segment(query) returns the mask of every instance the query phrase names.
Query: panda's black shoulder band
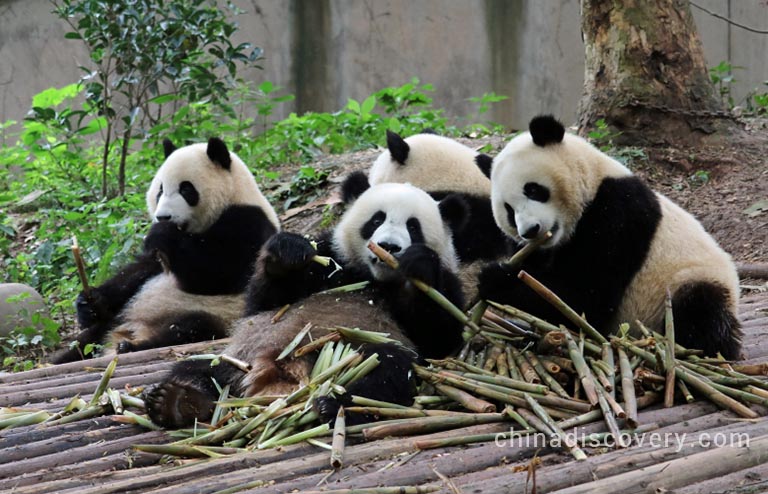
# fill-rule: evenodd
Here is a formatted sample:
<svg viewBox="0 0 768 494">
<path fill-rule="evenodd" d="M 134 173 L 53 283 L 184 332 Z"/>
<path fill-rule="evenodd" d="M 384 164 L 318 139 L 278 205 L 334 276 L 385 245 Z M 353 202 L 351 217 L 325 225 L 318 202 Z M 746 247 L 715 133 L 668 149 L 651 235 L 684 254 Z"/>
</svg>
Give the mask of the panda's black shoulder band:
<svg viewBox="0 0 768 494">
<path fill-rule="evenodd" d="M 480 154 L 475 157 L 475 162 L 478 167 L 486 177 L 490 178 L 492 165 L 492 161 L 493 161 L 492 157 L 486 154 Z"/>
<path fill-rule="evenodd" d="M 529 130 L 534 143 L 539 146 L 545 146 L 562 142 L 565 133 L 565 129 L 562 123 L 550 115 L 541 115 L 533 118 L 529 124 Z"/>
</svg>

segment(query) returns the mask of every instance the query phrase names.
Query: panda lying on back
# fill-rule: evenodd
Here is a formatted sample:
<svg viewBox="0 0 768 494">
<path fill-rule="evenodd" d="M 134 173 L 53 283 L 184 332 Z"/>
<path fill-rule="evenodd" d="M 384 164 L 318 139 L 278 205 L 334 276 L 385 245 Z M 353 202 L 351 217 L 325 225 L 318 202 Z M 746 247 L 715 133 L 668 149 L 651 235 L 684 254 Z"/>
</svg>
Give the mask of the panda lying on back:
<svg viewBox="0 0 768 494">
<path fill-rule="evenodd" d="M 523 242 L 530 241 L 550 231 L 553 235 L 543 248 L 524 262 L 522 268 L 553 290 L 579 313 L 584 313 L 591 324 L 604 334 L 615 332 L 620 323 L 640 320 L 653 329 L 662 330 L 666 289 L 671 290 L 677 343 L 687 347 L 702 349 L 710 356 L 719 352 L 727 359 L 739 358 L 742 335 L 736 314 L 739 291 L 737 274 L 731 259 L 692 216 L 665 197 L 652 191 L 626 168 L 577 136 L 566 134 L 562 124 L 550 116 L 539 116 L 530 121 L 529 131 L 514 138 L 494 160 L 492 170 L 492 206 L 496 221 L 505 232 Z M 511 304 L 553 322 L 564 321 L 557 311 L 516 278 L 517 270 L 510 272 L 498 264 L 491 264 L 481 272 L 479 289 L 482 298 Z"/>
<path fill-rule="evenodd" d="M 286 393 L 307 382 L 312 365 L 312 357 L 274 361 L 282 350 L 309 321 L 314 325 L 313 336 L 323 335 L 326 327 L 345 326 L 388 333 L 402 344 L 367 345 L 362 349 L 365 356 L 377 353 L 381 362 L 373 372 L 348 387 L 346 395 L 318 400 L 315 404 L 322 418 L 329 420 L 334 417 L 340 403 L 345 403 L 351 394 L 408 405 L 412 400 L 411 366 L 419 354 L 428 357 L 444 357 L 460 344 L 462 325 L 434 302 L 412 286 L 405 277 L 414 277 L 432 285 L 455 304 L 461 306 L 463 299 L 456 274 L 456 260 L 451 240 L 452 230 L 460 227 L 466 216 L 465 204 L 459 198 L 449 197 L 438 203 L 421 190 L 407 184 L 384 184 L 361 191 L 368 185 L 352 179 L 344 184 L 343 193 L 346 202 L 354 201 L 334 230 L 321 236 L 316 249 L 304 237 L 288 233 L 275 234 L 263 247 L 248 293 L 247 315 L 237 323 L 233 340 L 223 353 L 250 363 L 253 369 L 246 374 L 225 362 L 211 368 L 209 361 L 185 361 L 177 364 L 166 379 L 146 396 L 147 409 L 152 421 L 166 427 L 179 427 L 210 419 L 217 393 L 212 377 L 221 385 L 231 384 L 233 393 L 248 396 Z M 370 239 L 397 257 L 401 266 L 397 273 L 381 262 L 366 248 Z M 365 291 L 334 295 L 316 293 L 321 290 L 362 280 L 372 282 Z M 311 260 L 316 254 L 332 256 L 344 269 L 335 273 L 333 266 L 325 267 Z M 295 303 L 277 324 L 270 323 L 272 310 L 288 303 Z"/>
<path fill-rule="evenodd" d="M 145 240 L 143 253 L 132 263 L 124 267 L 112 278 L 77 299 L 78 322 L 83 330 L 77 338 L 80 348 L 89 343 L 112 343 L 118 353 L 224 337 L 229 323 L 241 315 L 244 307 L 243 293 L 250 277 L 259 250 L 265 241 L 279 229 L 277 216 L 260 191 L 252 174 L 241 160 L 229 151 L 223 141 L 213 137 L 208 143 L 195 144 L 178 149 L 168 140 L 164 141 L 165 161 L 156 174 L 147 193 L 147 203 L 153 224 Z M 58 363 L 81 359 L 80 349 L 73 348 L 55 355 L 51 361 Z M 158 257 L 163 257 L 167 272 Z"/>
</svg>

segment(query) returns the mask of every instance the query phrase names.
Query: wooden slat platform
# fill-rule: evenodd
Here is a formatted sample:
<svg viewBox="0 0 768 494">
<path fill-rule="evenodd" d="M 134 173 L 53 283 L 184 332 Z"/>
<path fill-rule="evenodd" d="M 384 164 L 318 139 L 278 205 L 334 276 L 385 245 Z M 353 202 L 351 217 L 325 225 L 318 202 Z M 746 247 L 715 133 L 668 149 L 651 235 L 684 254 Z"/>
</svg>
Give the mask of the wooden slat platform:
<svg viewBox="0 0 768 494">
<path fill-rule="evenodd" d="M 532 445 L 498 446 L 494 442 L 417 452 L 413 445 L 415 438 L 394 438 L 347 446 L 344 469 L 330 475 L 329 452 L 312 446 L 302 445 L 214 459 L 182 461 L 172 465 L 158 465 L 159 456 L 131 451 L 132 444 L 165 443 L 172 440 L 166 433 L 118 423 L 104 417 L 51 427 L 32 426 L 0 431 L 0 492 L 29 493 L 98 493 L 127 492 L 210 493 L 250 483 L 242 492 L 275 493 L 298 492 L 323 488 L 329 489 L 411 485 L 436 485 L 445 493 L 526 493 L 526 471 L 520 471 L 537 455 L 541 461 L 536 473 L 537 493 L 673 492 L 686 494 L 724 492 L 742 493 L 768 492 L 768 419 L 742 420 L 704 401 L 670 408 L 641 411 L 640 423 L 658 423 L 657 434 L 669 433 L 683 441 L 682 448 L 676 443 L 665 445 L 637 445 L 621 450 L 587 450 L 589 459 L 579 463 L 560 452 Z M 88 400 L 95 389 L 108 357 L 9 375 L 0 376 L 0 406 L 20 406 L 58 412 L 76 393 Z M 112 387 L 149 385 L 158 382 L 180 354 L 219 351 L 226 341 L 139 352 L 122 356 L 111 382 Z M 745 357 L 750 362 L 768 361 L 768 293 L 744 296 L 740 310 L 745 332 Z M 743 440 L 748 437 L 749 447 L 732 447 L 726 456 L 721 448 L 702 445 L 700 439 L 713 438 L 715 433 Z M 471 433 L 505 431 L 509 424 L 474 426 Z M 605 430 L 602 422 L 577 429 L 585 433 Z M 421 437 L 431 438 L 457 436 L 456 430 Z M 440 479 L 437 472 L 451 479 L 456 491 Z"/>
</svg>

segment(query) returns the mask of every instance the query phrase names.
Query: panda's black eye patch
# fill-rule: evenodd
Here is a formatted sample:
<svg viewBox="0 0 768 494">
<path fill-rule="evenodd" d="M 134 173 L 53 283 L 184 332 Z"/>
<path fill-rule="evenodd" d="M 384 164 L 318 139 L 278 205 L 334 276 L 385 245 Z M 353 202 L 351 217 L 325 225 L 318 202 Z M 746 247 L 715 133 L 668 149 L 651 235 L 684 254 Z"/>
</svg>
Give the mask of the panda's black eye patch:
<svg viewBox="0 0 768 494">
<path fill-rule="evenodd" d="M 424 237 L 420 222 L 418 218 L 412 217 L 407 220 L 406 224 L 412 244 L 419 243 L 424 243 Z"/>
<path fill-rule="evenodd" d="M 362 226 L 360 234 L 362 238 L 367 240 L 371 238 L 374 232 L 382 225 L 386 218 L 386 214 L 382 211 L 378 211 Z"/>
<path fill-rule="evenodd" d="M 198 192 L 192 183 L 188 181 L 183 181 L 179 186 L 179 192 L 188 204 L 190 206 L 195 207 L 199 202 L 199 194 Z"/>
<path fill-rule="evenodd" d="M 515 212 L 513 208 L 507 203 L 504 204 L 507 213 L 507 217 L 509 225 L 513 228 L 517 229 L 515 218 Z"/>
<path fill-rule="evenodd" d="M 525 196 L 530 199 L 535 201 L 544 203 L 548 201 L 550 197 L 550 192 L 548 188 L 537 183 L 533 182 L 529 182 L 524 185 L 523 191 Z"/>
</svg>

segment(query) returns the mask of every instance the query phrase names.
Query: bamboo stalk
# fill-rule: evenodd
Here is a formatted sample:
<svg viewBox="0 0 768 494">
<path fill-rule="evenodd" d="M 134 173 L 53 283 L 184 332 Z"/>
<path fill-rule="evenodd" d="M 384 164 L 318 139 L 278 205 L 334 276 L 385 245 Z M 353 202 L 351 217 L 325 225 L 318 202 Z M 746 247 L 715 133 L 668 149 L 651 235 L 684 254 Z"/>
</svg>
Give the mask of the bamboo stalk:
<svg viewBox="0 0 768 494">
<path fill-rule="evenodd" d="M 344 406 L 339 408 L 334 425 L 332 444 L 332 450 L 330 458 L 330 464 L 333 469 L 338 470 L 343 466 L 343 462 L 346 430 Z"/>
<path fill-rule="evenodd" d="M 358 413 L 371 415 L 383 418 L 394 418 L 403 419 L 424 417 L 431 416 L 457 415 L 463 413 L 458 411 L 436 410 L 428 410 L 413 408 L 400 409 L 396 408 L 372 407 L 353 406 L 345 408 L 348 413 Z"/>
<path fill-rule="evenodd" d="M 504 411 L 510 418 L 516 422 L 522 427 L 522 431 L 527 433 L 536 431 L 528 422 L 522 415 L 511 406 L 506 406 Z"/>
<path fill-rule="evenodd" d="M 590 369 L 587 365 L 584 357 L 579 350 L 573 338 L 569 332 L 565 332 L 568 349 L 570 357 L 573 362 L 580 381 L 589 402 L 593 406 L 598 405 L 598 399 L 597 392 L 595 388 Z"/>
<path fill-rule="evenodd" d="M 528 242 L 512 256 L 506 261 L 502 263 L 508 268 L 515 268 L 523 263 L 525 259 L 526 259 L 542 245 L 552 238 L 552 232 L 546 232 L 544 235 Z"/>
<path fill-rule="evenodd" d="M 517 366 L 520 370 L 524 380 L 529 383 L 534 384 L 540 384 L 541 380 L 533 367 L 517 349 L 511 346 L 507 346 L 512 355 Z"/>
<path fill-rule="evenodd" d="M 89 405 L 92 406 L 97 405 L 102 395 L 105 391 L 114 372 L 118 362 L 118 356 L 115 356 L 110 362 L 104 372 L 91 400 L 90 399 Z"/>
<path fill-rule="evenodd" d="M 498 375 L 502 377 L 509 377 L 509 367 L 507 361 L 506 349 L 497 355 L 496 367 Z"/>
<path fill-rule="evenodd" d="M 623 348 L 617 348 L 621 377 L 622 394 L 624 401 L 624 407 L 627 414 L 626 421 L 631 428 L 637 427 L 638 423 L 637 403 L 634 385 L 633 372 L 630 365 L 628 356 Z"/>
<path fill-rule="evenodd" d="M 303 346 L 297 349 L 294 353 L 294 357 L 298 358 L 323 346 L 328 342 L 338 342 L 341 338 L 340 333 L 336 331 L 332 331 L 327 334 L 322 336 Z"/>
<path fill-rule="evenodd" d="M 85 268 L 85 264 L 81 255 L 81 251 L 78 242 L 77 237 L 73 235 L 71 249 L 83 290 L 82 290 L 85 297 L 89 299 L 91 296 L 91 289 L 88 280 Z"/>
<path fill-rule="evenodd" d="M 671 408 L 674 404 L 675 378 L 675 336 L 673 315 L 671 294 L 668 287 L 666 291 L 665 310 L 665 334 L 666 338 L 665 359 L 665 366 L 666 378 L 664 400 L 664 408 Z"/>
<path fill-rule="evenodd" d="M 691 403 L 696 400 L 690 392 L 689 389 L 685 383 L 685 382 L 681 380 L 677 380 L 676 383 L 681 393 L 685 399 L 687 403 Z"/>
<path fill-rule="evenodd" d="M 610 387 L 606 387 L 606 390 L 609 391 L 610 395 L 615 398 L 616 380 L 616 367 L 614 357 L 613 349 L 609 342 L 607 342 L 602 344 L 602 354 L 601 358 L 608 368 L 608 372 L 606 372 L 606 377 L 608 380 Z"/>
<path fill-rule="evenodd" d="M 509 373 L 509 377 L 518 381 L 525 382 L 521 372 L 516 363 L 510 346 L 505 347 L 505 353 L 507 362 L 507 366 Z"/>
<path fill-rule="evenodd" d="M 317 292 L 317 295 L 323 295 L 336 294 L 349 293 L 362 290 L 368 286 L 370 283 L 368 280 L 359 282 L 341 286 L 332 288 Z"/>
<path fill-rule="evenodd" d="M 603 370 L 597 363 L 594 359 L 589 359 L 588 361 L 594 375 L 601 386 L 610 392 L 614 389 L 611 384 Z"/>
<path fill-rule="evenodd" d="M 415 433 L 422 434 L 440 430 L 453 429 L 488 423 L 501 422 L 505 421 L 505 415 L 500 413 L 478 413 L 474 414 L 466 414 L 446 416 L 439 416 L 410 419 L 406 419 L 399 423 L 393 424 L 376 425 L 363 430 L 363 435 L 366 440 L 370 440 L 379 439 L 390 436 L 399 436 L 415 434 Z"/>
<path fill-rule="evenodd" d="M 438 491 L 442 488 L 438 486 L 398 486 L 396 487 L 380 487 L 362 488 L 340 489 L 317 491 L 303 491 L 303 494 L 425 494 Z"/>
<path fill-rule="evenodd" d="M 503 351 L 501 347 L 497 345 L 493 345 L 488 353 L 486 358 L 486 362 L 484 363 L 483 368 L 485 371 L 490 372 L 496 367 L 497 358 Z"/>
<path fill-rule="evenodd" d="M 588 459 L 586 455 L 579 447 L 578 444 L 567 435 L 564 432 L 546 411 L 546 410 L 537 403 L 531 396 L 526 394 L 525 398 L 530 408 L 553 432 L 565 446 L 568 451 L 573 455 L 576 460 L 581 461 Z"/>
<path fill-rule="evenodd" d="M 421 450 L 440 448 L 454 446 L 472 444 L 482 442 L 499 441 L 497 440 L 508 439 L 514 436 L 526 434 L 522 433 L 506 431 L 507 432 L 501 432 L 470 435 L 462 435 L 439 439 L 428 439 L 418 440 L 414 442 L 414 446 Z"/>
<path fill-rule="evenodd" d="M 468 393 L 460 389 L 443 384 L 435 384 L 435 389 L 442 394 L 458 403 L 467 409 L 479 413 L 492 413 L 496 412 L 496 406 L 489 402 L 475 397 Z"/>
<path fill-rule="evenodd" d="M 562 331 L 551 331 L 542 336 L 538 343 L 537 350 L 540 353 L 551 353 L 561 347 L 566 345 L 565 336 Z"/>
<path fill-rule="evenodd" d="M 529 426 L 547 436 L 548 437 L 552 436 L 554 432 L 550 427 L 535 414 L 528 409 L 520 407 L 516 410 L 520 416 Z M 530 407 L 526 402 L 526 407 Z"/>
<path fill-rule="evenodd" d="M 558 296 L 533 277 L 524 271 L 520 271 L 518 278 L 531 288 L 538 294 L 562 313 L 567 318 L 581 329 L 591 338 L 601 344 L 608 340 L 592 326 L 581 316 L 569 306 Z"/>
<path fill-rule="evenodd" d="M 607 400 L 606 395 L 607 393 L 599 386 L 595 386 L 598 394 L 598 403 L 603 415 L 603 419 L 611 433 L 614 437 L 616 445 L 620 448 L 626 447 L 622 438 L 619 427 L 613 414 L 613 411 Z"/>
<path fill-rule="evenodd" d="M 570 397 L 566 391 L 562 387 L 549 373 L 544 367 L 536 355 L 531 350 L 524 350 L 524 356 L 545 383 L 550 389 L 563 398 L 570 399 Z"/>
<path fill-rule="evenodd" d="M 306 324 L 302 330 L 297 334 L 278 356 L 275 360 L 277 361 L 281 360 L 289 355 L 299 344 L 303 340 L 307 333 L 311 330 L 313 326 L 311 322 Z M 273 323 L 275 322 L 273 317 Z M 288 307 L 288 305 L 285 306 Z"/>
<path fill-rule="evenodd" d="M 281 320 L 290 307 L 290 304 L 286 304 L 280 308 L 274 315 L 271 319 L 270 322 L 273 324 L 275 324 Z"/>
<path fill-rule="evenodd" d="M 696 375 L 694 372 L 681 366 L 675 366 L 676 377 L 683 380 L 690 386 L 703 394 L 710 400 L 719 406 L 728 409 L 741 416 L 747 418 L 758 418 L 758 414 L 741 403 L 726 395 L 716 389 L 701 376 Z M 612 340 L 653 365 L 655 367 L 657 362 L 654 356 L 648 352 L 639 348 L 635 347 L 628 342 L 614 338 Z"/>
<path fill-rule="evenodd" d="M 407 409 L 411 408 L 406 406 L 393 403 L 376 400 L 371 399 L 355 395 L 351 395 L 350 400 L 353 404 L 360 406 L 386 408 Z"/>
<path fill-rule="evenodd" d="M 575 373 L 575 368 L 571 359 L 555 355 L 547 355 L 545 356 L 541 356 L 541 361 L 549 361 L 558 366 L 563 371 L 571 373 Z"/>
</svg>

